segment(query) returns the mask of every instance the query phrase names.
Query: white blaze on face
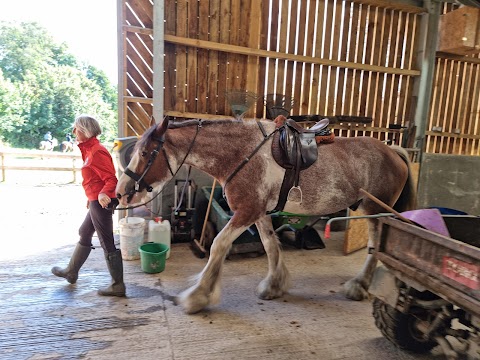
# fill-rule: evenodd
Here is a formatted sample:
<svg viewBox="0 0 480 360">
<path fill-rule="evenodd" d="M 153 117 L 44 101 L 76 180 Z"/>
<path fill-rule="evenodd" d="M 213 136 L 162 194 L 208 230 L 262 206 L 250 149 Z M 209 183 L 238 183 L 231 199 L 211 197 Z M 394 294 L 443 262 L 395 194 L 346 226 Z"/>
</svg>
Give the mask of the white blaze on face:
<svg viewBox="0 0 480 360">
<path fill-rule="evenodd" d="M 129 176 L 124 173 L 122 173 L 122 174 L 118 180 L 115 192 L 122 195 L 126 193 L 126 187 L 128 182 L 132 180 Z M 139 157 L 137 153 L 134 153 L 127 167 L 131 170 L 136 168 L 138 164 L 138 157 Z M 127 204 L 127 196 L 122 196 L 122 197 L 119 201 L 122 206 L 126 206 Z"/>
</svg>

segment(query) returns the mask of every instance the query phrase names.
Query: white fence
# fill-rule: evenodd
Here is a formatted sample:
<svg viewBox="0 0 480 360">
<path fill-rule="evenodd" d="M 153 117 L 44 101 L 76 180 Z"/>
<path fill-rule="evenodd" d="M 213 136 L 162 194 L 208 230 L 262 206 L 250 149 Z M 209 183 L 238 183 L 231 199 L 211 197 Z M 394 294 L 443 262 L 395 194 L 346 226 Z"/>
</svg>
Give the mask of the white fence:
<svg viewBox="0 0 480 360">
<path fill-rule="evenodd" d="M 1 170 L 3 183 L 6 179 L 6 170 L 30 170 L 53 171 L 70 171 L 73 175 L 73 182 L 77 182 L 77 171 L 80 171 L 83 162 L 80 153 L 76 152 L 72 153 L 61 153 L 50 151 L 31 150 L 9 149 L 0 149 Z"/>
</svg>

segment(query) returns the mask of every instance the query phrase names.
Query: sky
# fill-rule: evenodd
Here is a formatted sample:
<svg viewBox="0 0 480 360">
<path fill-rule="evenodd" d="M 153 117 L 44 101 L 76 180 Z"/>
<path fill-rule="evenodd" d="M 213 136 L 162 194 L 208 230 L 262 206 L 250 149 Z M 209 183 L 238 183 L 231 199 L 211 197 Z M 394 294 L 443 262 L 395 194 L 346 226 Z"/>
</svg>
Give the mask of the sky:
<svg viewBox="0 0 480 360">
<path fill-rule="evenodd" d="M 0 21 L 19 22 L 36 22 L 46 29 L 54 39 L 60 43 L 65 42 L 68 46 L 70 52 L 80 60 L 84 61 L 104 71 L 113 84 L 117 84 L 118 80 L 117 27 L 117 0 L 0 0 Z"/>
</svg>

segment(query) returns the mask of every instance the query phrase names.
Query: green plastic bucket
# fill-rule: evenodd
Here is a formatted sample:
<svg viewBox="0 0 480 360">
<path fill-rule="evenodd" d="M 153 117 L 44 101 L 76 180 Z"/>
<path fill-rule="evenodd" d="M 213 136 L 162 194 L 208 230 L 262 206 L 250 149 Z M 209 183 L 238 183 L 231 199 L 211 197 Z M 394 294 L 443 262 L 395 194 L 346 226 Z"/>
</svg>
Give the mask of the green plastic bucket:
<svg viewBox="0 0 480 360">
<path fill-rule="evenodd" d="M 167 245 L 160 243 L 156 243 L 150 242 L 148 243 L 142 244 L 139 248 L 140 257 L 141 261 L 141 267 L 144 272 L 149 273 L 158 273 L 162 272 L 165 268 L 166 259 L 166 255 L 169 249 Z"/>
</svg>

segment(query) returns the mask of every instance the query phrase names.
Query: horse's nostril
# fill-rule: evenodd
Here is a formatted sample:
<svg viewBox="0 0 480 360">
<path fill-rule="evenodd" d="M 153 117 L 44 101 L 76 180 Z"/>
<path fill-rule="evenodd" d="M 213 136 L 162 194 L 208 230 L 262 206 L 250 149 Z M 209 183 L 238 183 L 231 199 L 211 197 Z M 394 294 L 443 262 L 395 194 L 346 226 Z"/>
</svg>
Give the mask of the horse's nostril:
<svg viewBox="0 0 480 360">
<path fill-rule="evenodd" d="M 120 193 L 117 193 L 116 198 L 119 200 L 121 200 L 122 196 Z"/>
</svg>

